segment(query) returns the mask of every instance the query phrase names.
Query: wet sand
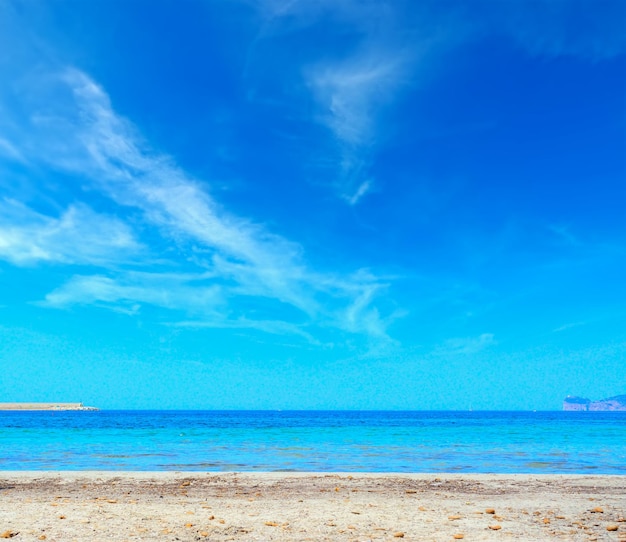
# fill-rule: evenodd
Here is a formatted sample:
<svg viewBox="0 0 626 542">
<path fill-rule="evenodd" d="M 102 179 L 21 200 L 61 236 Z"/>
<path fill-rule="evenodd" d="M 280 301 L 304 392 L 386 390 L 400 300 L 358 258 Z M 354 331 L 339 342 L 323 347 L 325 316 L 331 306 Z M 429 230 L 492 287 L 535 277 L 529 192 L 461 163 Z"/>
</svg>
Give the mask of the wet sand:
<svg viewBox="0 0 626 542">
<path fill-rule="evenodd" d="M 381 540 L 444 541 L 457 540 L 480 541 L 626 541 L 626 476 L 438 475 L 283 473 L 246 473 L 0 472 L 0 536 L 14 540 L 83 541 L 121 541 L 144 540 L 183 541 L 270 540 L 301 541 L 358 541 Z"/>
</svg>

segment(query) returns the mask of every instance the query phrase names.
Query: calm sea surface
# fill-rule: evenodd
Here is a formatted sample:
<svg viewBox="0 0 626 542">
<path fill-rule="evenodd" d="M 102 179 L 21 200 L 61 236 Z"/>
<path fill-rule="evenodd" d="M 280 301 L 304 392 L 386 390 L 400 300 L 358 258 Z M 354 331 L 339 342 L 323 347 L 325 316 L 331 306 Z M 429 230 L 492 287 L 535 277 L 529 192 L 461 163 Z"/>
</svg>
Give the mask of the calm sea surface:
<svg viewBox="0 0 626 542">
<path fill-rule="evenodd" d="M 241 471 L 331 471 L 412 472 L 626 474 L 626 413 L 568 412 L 431 412 L 190 411 L 101 411 L 97 412 L 0 412 L 0 470 L 138 470 Z"/>
</svg>

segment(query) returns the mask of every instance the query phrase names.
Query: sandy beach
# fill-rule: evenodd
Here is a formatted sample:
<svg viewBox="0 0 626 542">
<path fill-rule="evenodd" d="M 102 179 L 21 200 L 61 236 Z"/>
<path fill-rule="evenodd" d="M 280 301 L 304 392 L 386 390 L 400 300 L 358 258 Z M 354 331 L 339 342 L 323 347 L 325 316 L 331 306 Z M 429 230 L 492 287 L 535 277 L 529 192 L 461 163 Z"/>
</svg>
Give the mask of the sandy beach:
<svg viewBox="0 0 626 542">
<path fill-rule="evenodd" d="M 219 541 L 234 540 L 354 541 L 391 540 L 448 541 L 452 540 L 491 541 L 515 540 L 626 541 L 626 476 L 453 475 L 225 473 L 33 472 L 5 472 L 0 473 L 0 537 L 17 540 L 80 541 L 109 540 Z"/>
</svg>

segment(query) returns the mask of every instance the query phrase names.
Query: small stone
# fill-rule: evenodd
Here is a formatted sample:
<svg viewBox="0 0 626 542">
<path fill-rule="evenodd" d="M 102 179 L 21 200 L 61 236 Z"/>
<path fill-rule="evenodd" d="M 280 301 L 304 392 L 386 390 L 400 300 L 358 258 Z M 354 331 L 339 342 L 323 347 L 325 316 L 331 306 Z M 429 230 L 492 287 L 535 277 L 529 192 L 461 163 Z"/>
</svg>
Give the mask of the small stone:
<svg viewBox="0 0 626 542">
<path fill-rule="evenodd" d="M 207 519 L 212 520 L 216 519 L 215 518 L 215 517 L 216 516 L 212 515 Z"/>
<path fill-rule="evenodd" d="M 191 523 L 186 523 L 185 526 L 187 528 L 189 528 L 193 527 L 193 524 Z"/>
<path fill-rule="evenodd" d="M 406 493 L 409 494 L 415 494 L 418 492 L 415 490 L 406 490 Z"/>
<path fill-rule="evenodd" d="M 117 500 L 113 499 L 107 499 L 107 501 L 105 502 L 109 503 L 114 504 L 118 502 Z"/>
<path fill-rule="evenodd" d="M 6 530 L 6 531 L 0 534 L 0 538 L 2 538 L 6 539 L 14 537 L 18 535 L 19 533 L 14 531 L 8 530 Z"/>
<path fill-rule="evenodd" d="M 276 522 L 272 521 L 266 521 L 265 524 L 267 526 L 276 527 L 280 525 Z"/>
<path fill-rule="evenodd" d="M 404 538 L 405 534 L 404 532 L 397 532 L 392 535 L 396 538 Z"/>
<path fill-rule="evenodd" d="M 204 537 L 208 537 L 209 535 L 210 534 L 206 531 L 201 531 L 200 534 L 200 536 Z"/>
<path fill-rule="evenodd" d="M 590 511 L 593 513 L 602 513 L 605 511 L 600 507 L 596 507 Z"/>
<path fill-rule="evenodd" d="M 608 525 L 606 528 L 607 531 L 616 531 L 618 530 L 618 526 L 616 525 Z"/>
<path fill-rule="evenodd" d="M 495 514 L 495 509 L 493 508 L 488 508 L 484 511 L 488 514 Z"/>
<path fill-rule="evenodd" d="M 46 535 L 42 535 L 38 537 L 38 540 L 45 540 L 47 539 Z"/>
<path fill-rule="evenodd" d="M 419 505 L 418 510 L 423 511 L 427 511 L 427 510 L 424 506 L 420 506 Z"/>
<path fill-rule="evenodd" d="M 544 524 L 550 524 L 550 519 L 548 518 L 544 518 L 543 521 Z"/>
<path fill-rule="evenodd" d="M 183 481 L 180 487 L 183 487 L 190 486 L 191 482 L 189 481 Z"/>
<path fill-rule="evenodd" d="M 464 539 L 464 534 L 460 533 L 453 535 L 453 539 L 460 540 L 460 539 Z"/>
<path fill-rule="evenodd" d="M 626 518 L 622 517 L 624 516 L 620 516 L 617 518 L 617 522 L 626 522 Z"/>
<path fill-rule="evenodd" d="M 501 526 L 496 524 L 497 525 L 491 525 L 490 524 L 489 529 L 494 530 L 500 530 L 501 528 Z"/>
<path fill-rule="evenodd" d="M 66 516 L 65 515 L 61 515 L 60 514 L 59 519 L 66 519 Z"/>
<path fill-rule="evenodd" d="M 449 521 L 450 520 L 457 520 L 462 519 L 462 516 L 457 514 L 458 515 L 454 515 L 448 516 Z"/>
</svg>

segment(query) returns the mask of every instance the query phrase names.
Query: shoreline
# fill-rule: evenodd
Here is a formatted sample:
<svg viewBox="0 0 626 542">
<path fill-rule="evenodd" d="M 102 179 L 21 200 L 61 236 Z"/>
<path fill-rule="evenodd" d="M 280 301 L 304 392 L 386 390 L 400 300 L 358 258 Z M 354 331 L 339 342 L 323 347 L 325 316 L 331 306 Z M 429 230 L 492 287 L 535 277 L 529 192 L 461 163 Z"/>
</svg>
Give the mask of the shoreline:
<svg viewBox="0 0 626 542">
<path fill-rule="evenodd" d="M 0 470 L 0 480 L 15 478 L 35 479 L 42 478 L 93 479 L 97 478 L 136 479 L 156 479 L 203 478 L 231 476 L 235 477 L 268 479 L 337 477 L 348 478 L 391 478 L 420 480 L 445 479 L 455 480 L 462 479 L 510 479 L 514 480 L 531 479 L 568 479 L 577 480 L 613 478 L 617 480 L 623 480 L 626 486 L 626 475 L 620 474 L 542 473 L 470 473 L 424 472 L 326 471 L 213 471 L 187 470 L 74 470 L 57 470 L 53 469 L 41 470 Z"/>
<path fill-rule="evenodd" d="M 0 529 L 19 534 L 18 540 L 180 540 L 185 541 L 320 540 L 427 540 L 437 541 L 460 540 L 509 540 L 626 541 L 626 476 L 581 474 L 444 474 L 370 473 L 128 471 L 0 471 Z"/>
</svg>

